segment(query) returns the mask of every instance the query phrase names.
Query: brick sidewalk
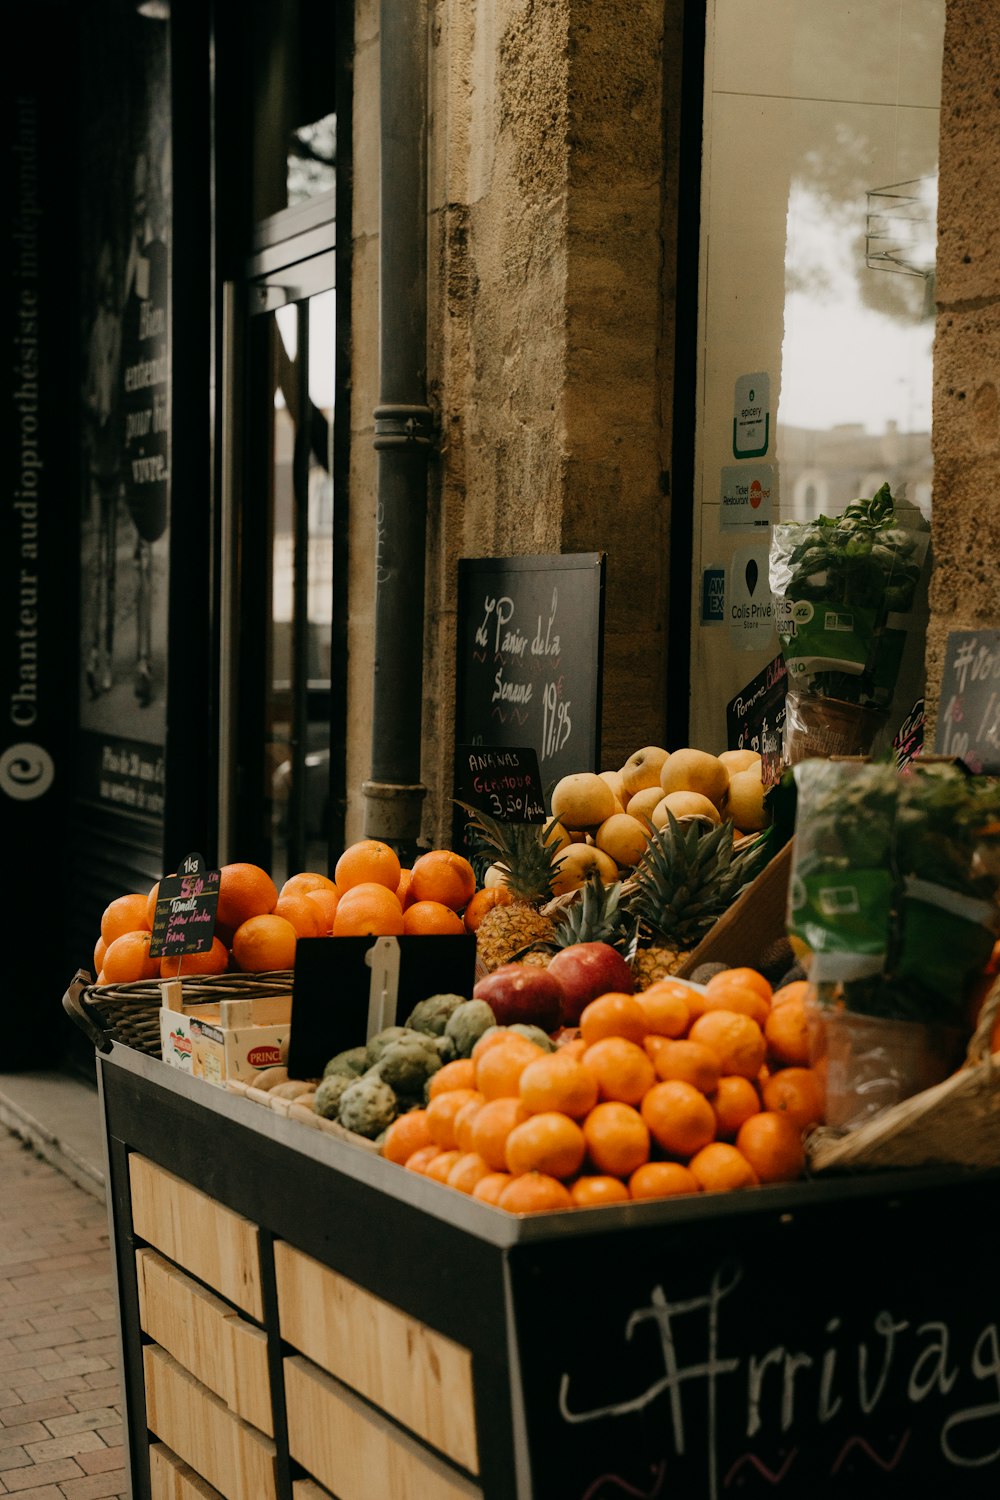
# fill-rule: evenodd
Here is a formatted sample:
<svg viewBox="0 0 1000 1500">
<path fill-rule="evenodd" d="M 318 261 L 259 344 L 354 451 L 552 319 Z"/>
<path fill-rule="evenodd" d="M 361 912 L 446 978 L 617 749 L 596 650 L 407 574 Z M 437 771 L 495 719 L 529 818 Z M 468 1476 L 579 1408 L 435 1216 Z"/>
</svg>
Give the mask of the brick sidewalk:
<svg viewBox="0 0 1000 1500">
<path fill-rule="evenodd" d="M 107 1218 L 103 1202 L 76 1185 L 0 1126 L 0 1496 L 15 1495 L 21 1500 L 108 1500 L 129 1495 L 123 1448 L 116 1313 L 113 1296 Z"/>
</svg>

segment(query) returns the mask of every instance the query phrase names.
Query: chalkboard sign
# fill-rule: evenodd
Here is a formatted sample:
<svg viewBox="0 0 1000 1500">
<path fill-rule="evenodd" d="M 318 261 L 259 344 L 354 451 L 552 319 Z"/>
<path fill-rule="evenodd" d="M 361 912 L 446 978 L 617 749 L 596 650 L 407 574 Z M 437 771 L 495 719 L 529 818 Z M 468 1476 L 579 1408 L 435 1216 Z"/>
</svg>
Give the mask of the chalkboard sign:
<svg viewBox="0 0 1000 1500">
<path fill-rule="evenodd" d="M 536 752 L 532 748 L 518 747 L 499 749 L 482 746 L 459 745 L 456 750 L 455 777 L 455 799 L 487 813 L 499 821 L 540 823 L 545 821 L 546 811 Z"/>
<path fill-rule="evenodd" d="M 219 891 L 220 871 L 207 871 L 203 857 L 195 852 L 182 860 L 177 873 L 161 880 L 158 890 L 150 949 L 150 957 L 170 957 L 207 952 L 212 948 Z"/>
<path fill-rule="evenodd" d="M 296 950 L 288 1063 L 289 1076 L 300 1080 L 321 1077 L 326 1062 L 340 1051 L 366 1043 L 373 990 L 373 968 L 369 954 L 381 940 L 374 937 L 299 938 Z M 476 941 L 473 934 L 406 936 L 393 940 L 398 946 L 398 959 L 389 1002 L 376 1029 L 402 1023 L 419 1001 L 443 992 L 470 998 L 475 977 Z"/>
<path fill-rule="evenodd" d="M 947 640 L 936 727 L 935 751 L 940 754 L 961 759 L 971 771 L 1000 775 L 1000 629 L 950 632 Z"/>
<path fill-rule="evenodd" d="M 627 1225 L 602 1234 L 604 1209 L 594 1213 L 590 1238 L 522 1243 L 511 1252 L 510 1263 L 519 1345 L 531 1353 L 520 1365 L 534 1495 L 571 1500 L 764 1500 L 915 1500 L 919 1496 L 994 1500 L 1000 1492 L 999 1363 L 995 1303 L 969 1292 L 989 1285 L 1000 1249 L 1000 1222 L 993 1214 L 997 1182 L 984 1177 L 979 1186 L 866 1196 L 824 1212 L 777 1188 L 752 1189 L 752 1195 L 717 1193 L 718 1217 L 706 1216 L 704 1201 L 673 1199 L 670 1224 L 633 1213 Z"/>
<path fill-rule="evenodd" d="M 458 597 L 456 742 L 461 745 L 500 748 L 529 746 L 535 750 L 546 797 L 559 779 L 574 772 L 599 769 L 602 674 L 605 554 L 587 554 L 459 560 Z"/>
</svg>

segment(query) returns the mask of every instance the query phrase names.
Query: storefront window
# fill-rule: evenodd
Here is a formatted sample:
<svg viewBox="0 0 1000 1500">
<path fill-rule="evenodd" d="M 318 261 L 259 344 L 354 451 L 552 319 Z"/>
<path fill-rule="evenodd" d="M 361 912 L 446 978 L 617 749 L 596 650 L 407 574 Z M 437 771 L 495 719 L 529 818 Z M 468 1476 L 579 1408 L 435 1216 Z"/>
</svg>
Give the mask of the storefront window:
<svg viewBox="0 0 1000 1500">
<path fill-rule="evenodd" d="M 691 742 L 717 751 L 734 742 L 734 704 L 763 695 L 773 714 L 781 692 L 769 669 L 780 655 L 768 581 L 769 545 L 773 523 L 839 514 L 857 496 L 871 496 L 885 481 L 912 525 L 927 528 L 931 493 L 930 435 L 937 165 L 944 0 L 891 0 L 864 8 L 843 0 L 819 6 L 792 0 L 710 0 L 707 29 L 694 557 Z M 922 644 L 913 639 L 899 698 L 922 693 Z"/>
<path fill-rule="evenodd" d="M 277 6 L 257 0 L 253 15 L 254 114 L 253 118 L 254 218 L 258 222 L 285 210 L 328 195 L 331 209 L 336 181 L 337 116 L 334 110 L 334 60 L 337 48 L 335 6 L 311 0 Z"/>
</svg>

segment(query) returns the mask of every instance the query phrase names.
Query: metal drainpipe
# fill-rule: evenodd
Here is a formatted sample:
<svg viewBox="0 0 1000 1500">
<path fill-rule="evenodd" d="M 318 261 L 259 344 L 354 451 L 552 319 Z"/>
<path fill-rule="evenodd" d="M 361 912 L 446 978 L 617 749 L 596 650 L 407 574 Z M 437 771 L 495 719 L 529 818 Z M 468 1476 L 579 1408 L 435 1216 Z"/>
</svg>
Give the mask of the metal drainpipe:
<svg viewBox="0 0 1000 1500">
<path fill-rule="evenodd" d="M 426 403 L 426 0 L 382 0 L 380 18 L 381 202 L 380 213 L 380 401 L 374 412 L 377 471 L 375 638 L 371 775 L 364 785 L 367 836 L 384 840 L 410 859 L 415 854 L 426 787 L 420 782 L 427 468 L 432 444 L 432 413 Z"/>
</svg>

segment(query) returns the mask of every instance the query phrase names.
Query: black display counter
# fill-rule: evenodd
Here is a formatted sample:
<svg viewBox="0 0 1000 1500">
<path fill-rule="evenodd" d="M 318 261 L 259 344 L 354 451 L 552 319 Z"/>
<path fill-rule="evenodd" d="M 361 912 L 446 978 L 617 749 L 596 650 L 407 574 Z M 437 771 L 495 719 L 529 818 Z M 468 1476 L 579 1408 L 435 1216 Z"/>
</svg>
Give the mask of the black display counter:
<svg viewBox="0 0 1000 1500">
<path fill-rule="evenodd" d="M 936 1170 L 844 1177 L 748 1191 L 514 1218 L 118 1044 L 96 1059 L 108 1142 L 108 1186 L 120 1305 L 129 1459 L 135 1500 L 177 1500 L 222 1494 L 229 1500 L 458 1500 L 717 1500 L 780 1496 L 780 1500 L 992 1497 L 1000 1493 L 1000 1233 L 996 1205 L 1000 1172 Z"/>
</svg>

